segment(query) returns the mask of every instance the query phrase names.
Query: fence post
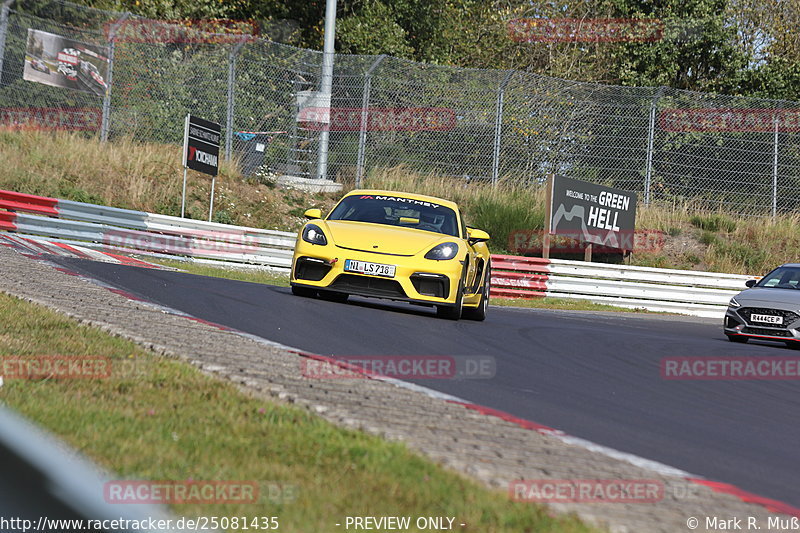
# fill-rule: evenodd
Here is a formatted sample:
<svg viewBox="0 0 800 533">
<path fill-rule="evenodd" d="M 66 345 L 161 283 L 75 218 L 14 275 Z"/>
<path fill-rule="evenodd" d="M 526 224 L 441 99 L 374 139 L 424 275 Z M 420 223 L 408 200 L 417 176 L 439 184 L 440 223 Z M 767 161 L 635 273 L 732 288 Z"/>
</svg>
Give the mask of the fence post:
<svg viewBox="0 0 800 533">
<path fill-rule="evenodd" d="M 499 172 L 502 128 L 502 124 L 504 104 L 504 96 L 506 87 L 515 73 L 515 70 L 508 70 L 498 89 L 496 105 L 494 140 L 493 147 L 492 170 L 492 185 L 496 187 L 499 177 Z"/>
<path fill-rule="evenodd" d="M 644 189 L 644 205 L 649 205 L 650 201 L 650 194 L 652 174 L 654 142 L 656 115 L 659 100 L 663 92 L 664 86 L 658 88 L 658 90 L 651 101 L 650 110 L 648 130 L 648 141 L 646 159 L 646 169 Z"/>
<path fill-rule="evenodd" d="M 773 220 L 777 217 L 777 202 L 778 180 L 778 165 L 779 143 L 779 119 L 777 114 L 773 118 L 774 124 L 774 136 L 773 159 L 773 172 L 772 195 L 772 214 Z"/>
<path fill-rule="evenodd" d="M 326 0 L 326 9 L 323 50 L 323 60 L 321 72 L 320 89 L 319 93 L 328 101 L 328 111 L 330 116 L 332 97 L 332 86 L 335 56 L 334 50 L 335 25 L 337 0 Z M 327 179 L 329 140 L 329 127 L 320 132 L 317 171 L 317 179 Z"/>
<path fill-rule="evenodd" d="M 113 75 L 114 56 L 115 46 L 115 39 L 116 33 L 120 26 L 130 17 L 131 13 L 126 11 L 116 23 L 112 25 L 109 31 L 109 60 L 106 83 L 107 85 L 103 100 L 101 130 L 101 141 L 106 142 L 108 138 L 110 117 L 111 95 Z"/>
<path fill-rule="evenodd" d="M 3 71 L 4 65 L 5 45 L 9 19 L 10 7 L 15 0 L 5 0 L 0 9 L 0 87 L 2 84 Z"/>
<path fill-rule="evenodd" d="M 236 56 L 247 41 L 249 37 L 243 37 L 233 48 L 229 54 L 228 75 L 227 100 L 226 127 L 225 158 L 229 163 L 231 159 L 233 127 L 234 108 L 235 72 Z"/>
<path fill-rule="evenodd" d="M 356 188 L 360 188 L 364 174 L 365 156 L 366 133 L 368 121 L 368 110 L 371 88 L 371 80 L 372 72 L 376 69 L 387 55 L 380 55 L 373 63 L 367 71 L 365 75 L 364 89 L 363 89 L 361 113 L 357 159 L 357 170 L 355 182 Z"/>
</svg>

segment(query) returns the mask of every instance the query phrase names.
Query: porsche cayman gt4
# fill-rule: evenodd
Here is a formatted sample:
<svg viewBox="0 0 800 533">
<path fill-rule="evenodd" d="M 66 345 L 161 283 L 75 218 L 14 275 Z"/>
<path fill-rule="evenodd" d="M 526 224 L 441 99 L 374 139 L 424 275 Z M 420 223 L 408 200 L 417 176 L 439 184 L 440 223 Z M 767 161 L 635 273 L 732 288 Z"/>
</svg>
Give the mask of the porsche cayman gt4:
<svg viewBox="0 0 800 533">
<path fill-rule="evenodd" d="M 305 214 L 309 220 L 298 234 L 292 263 L 291 286 L 294 294 L 344 302 L 351 295 L 397 300 L 436 307 L 438 316 L 451 319 L 465 318 L 484 320 L 488 305 L 491 268 L 486 232 L 466 226 L 457 205 L 444 199 L 407 193 L 377 190 L 355 190 L 344 196 L 326 217 L 317 209 L 309 209 Z"/>
</svg>

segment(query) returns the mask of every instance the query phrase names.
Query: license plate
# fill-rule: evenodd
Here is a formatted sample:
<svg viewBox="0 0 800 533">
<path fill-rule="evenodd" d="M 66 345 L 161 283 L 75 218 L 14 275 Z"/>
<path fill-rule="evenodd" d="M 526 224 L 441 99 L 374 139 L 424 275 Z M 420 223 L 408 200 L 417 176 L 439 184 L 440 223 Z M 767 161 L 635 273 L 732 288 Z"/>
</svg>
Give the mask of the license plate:
<svg viewBox="0 0 800 533">
<path fill-rule="evenodd" d="M 783 323 L 783 317 L 781 316 L 771 315 L 753 314 L 750 318 L 752 322 L 757 322 L 771 324 L 777 324 L 779 325 Z"/>
<path fill-rule="evenodd" d="M 396 266 L 394 265 L 381 264 L 347 259 L 345 262 L 344 270 L 350 272 L 355 272 L 359 273 L 387 277 L 394 277 L 395 275 Z"/>
</svg>

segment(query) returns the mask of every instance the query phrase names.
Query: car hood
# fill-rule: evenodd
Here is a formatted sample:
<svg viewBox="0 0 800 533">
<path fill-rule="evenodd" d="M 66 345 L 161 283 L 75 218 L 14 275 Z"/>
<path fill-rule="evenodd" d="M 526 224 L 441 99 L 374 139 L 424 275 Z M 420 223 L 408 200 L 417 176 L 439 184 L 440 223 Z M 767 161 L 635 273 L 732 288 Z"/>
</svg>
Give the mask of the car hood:
<svg viewBox="0 0 800 533">
<path fill-rule="evenodd" d="M 782 309 L 800 310 L 800 290 L 796 289 L 761 288 L 757 287 L 745 290 L 735 296 L 736 299 L 742 307 L 778 307 Z"/>
<path fill-rule="evenodd" d="M 458 238 L 437 233 L 378 224 L 350 221 L 326 221 L 329 230 L 329 234 L 334 244 L 342 248 L 371 252 L 408 256 L 412 256 L 428 250 L 443 240 L 457 241 Z"/>
</svg>

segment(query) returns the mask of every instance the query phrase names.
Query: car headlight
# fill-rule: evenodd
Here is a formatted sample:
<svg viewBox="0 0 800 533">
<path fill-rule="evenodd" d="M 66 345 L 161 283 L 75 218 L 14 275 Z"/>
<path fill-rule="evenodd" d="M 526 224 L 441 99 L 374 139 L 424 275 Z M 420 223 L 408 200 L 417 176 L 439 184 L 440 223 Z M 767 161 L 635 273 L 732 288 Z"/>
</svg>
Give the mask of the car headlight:
<svg viewBox="0 0 800 533">
<path fill-rule="evenodd" d="M 458 253 L 459 249 L 457 244 L 453 242 L 445 242 L 436 246 L 426 253 L 424 257 L 427 259 L 436 260 L 448 260 L 454 258 Z"/>
<path fill-rule="evenodd" d="M 307 224 L 304 228 L 302 234 L 302 238 L 303 240 L 312 244 L 323 245 L 327 245 L 327 240 L 324 234 L 321 229 L 317 225 L 313 224 Z"/>
<path fill-rule="evenodd" d="M 742 305 L 734 298 L 736 297 L 732 297 L 729 303 L 729 307 L 736 308 L 738 308 Z"/>
</svg>

